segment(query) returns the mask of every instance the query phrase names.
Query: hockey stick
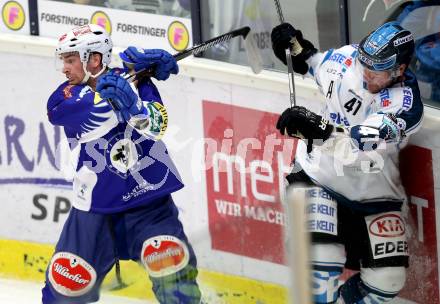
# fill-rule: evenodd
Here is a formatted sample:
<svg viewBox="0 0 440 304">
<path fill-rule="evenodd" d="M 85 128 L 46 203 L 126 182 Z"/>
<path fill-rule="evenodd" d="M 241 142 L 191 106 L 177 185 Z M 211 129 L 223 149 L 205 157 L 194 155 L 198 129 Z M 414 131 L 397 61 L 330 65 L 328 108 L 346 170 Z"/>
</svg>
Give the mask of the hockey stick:
<svg viewBox="0 0 440 304">
<path fill-rule="evenodd" d="M 248 56 L 248 60 L 252 70 L 256 74 L 260 73 L 262 69 L 262 60 L 259 52 L 253 37 L 250 33 L 251 31 L 250 26 L 246 26 L 241 28 L 233 30 L 229 32 L 213 38 L 201 43 L 202 44 L 197 45 L 173 55 L 177 62 L 192 55 L 196 55 L 212 47 L 221 43 L 226 42 L 236 37 L 243 37 L 245 44 L 245 49 Z M 127 80 L 136 77 L 137 79 L 148 76 L 152 76 L 153 72 L 153 69 L 143 69 L 133 74 L 131 74 L 126 78 Z"/>
<path fill-rule="evenodd" d="M 286 59 L 288 71 L 289 87 L 289 93 L 290 103 L 291 107 L 296 106 L 296 96 L 295 91 L 294 76 L 293 65 L 291 55 L 293 54 L 294 56 L 299 54 L 302 52 L 302 48 L 295 37 L 293 37 L 290 42 L 292 46 L 292 49 L 288 48 L 286 50 Z M 281 7 L 279 0 L 274 0 L 280 22 L 280 23 L 284 23 L 284 19 Z"/>
<path fill-rule="evenodd" d="M 248 25 L 241 28 L 233 30 L 229 32 L 213 38 L 193 47 L 173 55 L 177 62 L 193 54 L 196 55 L 212 47 L 221 43 L 226 42 L 236 37 L 243 37 L 245 44 L 245 49 L 247 53 L 249 63 L 254 73 L 257 74 L 261 72 L 262 68 L 262 59 L 254 38 L 251 34 L 251 29 Z M 147 69 L 142 69 L 132 74 L 125 75 L 125 79 L 129 80 L 133 78 L 138 79 L 145 77 L 151 77 L 154 72 L 154 67 Z M 108 99 L 110 105 L 115 111 L 119 111 L 118 106 L 110 99 Z M 149 125 L 143 122 L 145 121 L 139 121 L 136 126 L 132 126 L 136 128 L 143 124 L 145 128 Z"/>
<path fill-rule="evenodd" d="M 305 193 L 306 189 L 298 185 L 288 187 L 286 197 L 287 204 L 288 228 L 286 232 L 290 238 L 289 245 L 286 251 L 288 257 L 291 281 L 290 290 L 290 295 L 291 303 L 311 304 L 312 300 L 310 286 L 311 282 L 310 278 L 309 261 L 309 237 L 305 229 L 306 222 L 305 211 L 305 203 L 306 205 Z M 286 49 L 286 59 L 288 71 L 290 103 L 291 107 L 296 106 L 296 99 L 293 67 L 291 55 L 299 55 L 302 51 L 302 47 L 294 36 L 290 42 L 292 46 L 292 50 L 289 48 Z M 284 23 L 284 18 L 279 0 L 274 0 L 280 23 Z"/>
</svg>

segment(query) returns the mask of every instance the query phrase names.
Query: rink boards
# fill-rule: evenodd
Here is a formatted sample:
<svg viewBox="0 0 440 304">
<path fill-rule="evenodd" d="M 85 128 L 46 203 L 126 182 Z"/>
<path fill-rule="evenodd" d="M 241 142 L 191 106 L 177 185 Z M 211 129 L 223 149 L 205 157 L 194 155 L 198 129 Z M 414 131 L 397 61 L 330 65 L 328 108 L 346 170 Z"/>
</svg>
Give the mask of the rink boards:
<svg viewBox="0 0 440 304">
<path fill-rule="evenodd" d="M 186 186 L 174 195 L 184 226 L 197 254 L 201 272 L 199 281 L 205 294 L 215 298 L 212 303 L 256 303 L 257 299 L 264 303 L 287 303 L 288 270 L 283 252 L 286 239 L 283 233 L 286 218 L 281 201 L 284 185 L 284 176 L 289 170 L 290 161 L 295 152 L 296 142 L 279 136 L 274 127 L 278 114 L 289 105 L 286 74 L 265 71 L 259 75 L 252 75 L 248 68 L 200 59 L 186 59 L 180 63 L 181 73 L 158 85 L 169 114 L 169 128 L 164 139 Z M 0 65 L 5 68 L 2 84 L 2 110 L 0 114 L 0 197 L 2 204 L 0 216 L 0 275 L 42 281 L 46 266 L 72 201 L 71 184 L 64 179 L 65 167 L 60 171 L 55 160 L 59 154 L 64 165 L 69 163 L 62 150 L 56 150 L 57 143 L 62 142 L 62 131 L 48 124 L 45 112 L 46 101 L 49 95 L 63 79 L 54 69 L 52 54 L 53 41 L 0 35 Z M 435 203 L 439 190 L 438 173 L 440 145 L 438 111 L 428 109 L 422 129 L 411 141 L 412 145 L 402 156 L 402 176 L 408 190 L 411 251 L 414 255 L 406 288 L 403 297 L 421 303 L 439 301 L 437 233 L 438 217 Z M 123 264 L 124 279 L 132 283 L 127 289 L 118 290 L 118 294 L 146 298 L 152 297 L 146 275 L 137 264 Z M 298 103 L 316 111 L 323 99 L 312 82 L 296 78 Z M 113 272 L 106 282 L 106 288 L 112 288 Z"/>
</svg>

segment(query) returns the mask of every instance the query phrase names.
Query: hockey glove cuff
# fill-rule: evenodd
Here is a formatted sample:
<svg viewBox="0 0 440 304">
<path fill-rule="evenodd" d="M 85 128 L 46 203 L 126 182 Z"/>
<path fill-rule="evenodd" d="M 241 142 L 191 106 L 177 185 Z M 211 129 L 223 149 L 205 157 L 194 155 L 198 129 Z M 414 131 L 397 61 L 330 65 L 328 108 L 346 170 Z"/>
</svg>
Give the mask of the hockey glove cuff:
<svg viewBox="0 0 440 304">
<path fill-rule="evenodd" d="M 286 55 L 285 50 L 292 47 L 291 41 L 294 36 L 303 49 L 301 53 L 295 56 L 292 55 L 292 59 L 293 67 L 294 71 L 303 75 L 307 73 L 309 67 L 305 61 L 317 52 L 317 50 L 311 42 L 303 38 L 302 32 L 294 28 L 290 23 L 284 23 L 277 26 L 272 30 L 271 37 L 273 51 L 277 58 L 281 60 L 286 65 Z"/>
<path fill-rule="evenodd" d="M 278 120 L 276 127 L 282 135 L 286 134 L 292 137 L 297 137 L 303 139 L 321 139 L 324 141 L 329 138 L 333 130 L 333 126 L 325 119 L 321 116 L 301 106 L 294 106 L 294 107 L 286 109 L 281 115 Z"/>
</svg>

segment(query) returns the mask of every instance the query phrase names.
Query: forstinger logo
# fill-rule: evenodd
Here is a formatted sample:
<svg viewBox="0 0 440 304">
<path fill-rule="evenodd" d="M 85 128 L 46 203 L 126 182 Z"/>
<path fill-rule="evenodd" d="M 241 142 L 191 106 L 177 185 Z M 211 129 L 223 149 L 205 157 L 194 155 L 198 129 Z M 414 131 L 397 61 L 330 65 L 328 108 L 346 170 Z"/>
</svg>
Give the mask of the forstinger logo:
<svg viewBox="0 0 440 304">
<path fill-rule="evenodd" d="M 91 20 L 91 23 L 94 24 L 98 25 L 105 29 L 108 34 L 111 34 L 112 30 L 112 25 L 110 19 L 107 14 L 102 11 L 97 11 L 95 12 L 94 12 L 90 20 Z"/>
<path fill-rule="evenodd" d="M 180 52 L 186 49 L 189 43 L 189 32 L 185 25 L 182 23 L 178 21 L 173 21 L 168 28 L 168 30 L 167 34 L 168 40 L 173 49 Z"/>
<path fill-rule="evenodd" d="M 25 15 L 23 7 L 17 2 L 15 1 L 8 1 L 3 5 L 2 12 L 2 18 L 5 25 L 10 29 L 15 31 L 19 30 L 24 26 L 25 22 Z"/>
</svg>

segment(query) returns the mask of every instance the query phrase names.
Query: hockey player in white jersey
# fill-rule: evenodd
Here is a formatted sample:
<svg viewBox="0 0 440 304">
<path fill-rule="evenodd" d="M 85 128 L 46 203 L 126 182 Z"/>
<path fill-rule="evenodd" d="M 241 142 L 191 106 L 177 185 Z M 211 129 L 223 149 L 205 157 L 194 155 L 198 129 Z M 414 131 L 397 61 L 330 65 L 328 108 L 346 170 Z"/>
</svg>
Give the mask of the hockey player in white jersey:
<svg viewBox="0 0 440 304">
<path fill-rule="evenodd" d="M 307 229 L 311 232 L 311 261 L 313 285 L 312 291 L 315 303 L 383 303 L 391 301 L 404 286 L 408 259 L 408 246 L 405 234 L 405 223 L 401 210 L 406 198 L 399 174 L 398 153 L 410 136 L 419 129 L 423 115 L 423 108 L 415 75 L 408 68 L 414 49 L 414 41 L 411 33 L 393 22 L 382 25 L 356 45 L 348 45 L 321 53 L 290 24 L 284 23 L 274 28 L 271 35 L 274 52 L 279 59 L 285 62 L 285 49 L 291 46 L 293 36 L 304 49 L 300 54 L 292 57 L 295 72 L 314 78 L 326 100 L 323 112 L 318 115 L 301 106 L 296 106 L 286 109 L 279 118 L 276 128 L 283 134 L 300 138 L 295 160 L 294 172 L 287 177 L 290 183 L 300 182 L 308 184 L 306 213 L 308 217 Z M 341 285 L 339 279 L 344 267 L 360 271 Z"/>
</svg>

